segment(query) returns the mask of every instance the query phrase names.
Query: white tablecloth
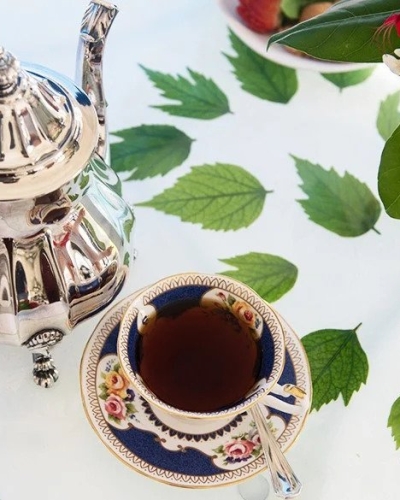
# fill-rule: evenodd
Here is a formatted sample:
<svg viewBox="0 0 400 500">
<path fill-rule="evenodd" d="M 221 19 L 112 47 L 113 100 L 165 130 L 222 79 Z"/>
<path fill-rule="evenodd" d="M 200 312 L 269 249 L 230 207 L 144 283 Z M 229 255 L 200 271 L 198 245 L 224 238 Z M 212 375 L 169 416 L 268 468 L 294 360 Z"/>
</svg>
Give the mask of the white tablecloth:
<svg viewBox="0 0 400 500">
<path fill-rule="evenodd" d="M 270 190 L 262 214 L 250 227 L 234 231 L 211 231 L 147 207 L 136 208 L 135 244 L 139 257 L 120 298 L 166 275 L 191 270 L 216 273 L 229 268 L 219 260 L 256 251 L 282 256 L 297 265 L 300 273 L 295 287 L 275 305 L 301 336 L 323 328 L 351 329 L 362 322 L 358 335 L 371 365 L 368 380 L 346 408 L 340 399 L 311 414 L 298 442 L 287 455 L 304 484 L 303 500 L 398 499 L 397 484 L 400 457 L 386 424 L 391 405 L 400 394 L 398 367 L 400 316 L 397 296 L 400 285 L 399 242 L 400 223 L 382 214 L 377 224 L 381 236 L 371 231 L 357 238 L 343 238 L 309 221 L 296 199 L 304 198 L 291 154 L 342 173 L 347 170 L 364 182 L 377 194 L 376 179 L 380 155 L 384 144 L 375 127 L 379 104 L 385 97 L 399 89 L 400 80 L 380 66 L 366 82 L 340 91 L 316 72 L 298 71 L 299 90 L 288 105 L 261 100 L 242 90 L 224 53 L 232 53 L 225 20 L 214 0 L 190 1 L 120 0 L 120 13 L 110 34 L 105 61 L 105 75 L 111 132 L 145 124 L 173 124 L 195 140 L 188 160 L 165 176 L 123 183 L 123 195 L 131 204 L 145 201 L 164 190 L 195 166 L 220 162 L 242 166 Z M 39 389 L 30 380 L 30 355 L 25 349 L 0 346 L 0 500 L 52 500 L 128 498 L 152 500 L 184 499 L 221 500 L 239 498 L 236 486 L 199 491 L 178 489 L 159 484 L 130 470 L 105 449 L 87 422 L 80 399 L 79 366 L 82 351 L 98 319 L 94 318 L 80 326 L 53 351 L 62 377 L 52 390 Z M 87 3 L 82 0 L 16 0 L 2 4 L 0 43 L 23 60 L 35 62 L 73 77 L 80 20 Z M 149 106 L 164 102 L 138 64 L 166 73 L 185 74 L 187 66 L 213 79 L 227 93 L 233 113 L 210 121 L 173 117 Z"/>
</svg>

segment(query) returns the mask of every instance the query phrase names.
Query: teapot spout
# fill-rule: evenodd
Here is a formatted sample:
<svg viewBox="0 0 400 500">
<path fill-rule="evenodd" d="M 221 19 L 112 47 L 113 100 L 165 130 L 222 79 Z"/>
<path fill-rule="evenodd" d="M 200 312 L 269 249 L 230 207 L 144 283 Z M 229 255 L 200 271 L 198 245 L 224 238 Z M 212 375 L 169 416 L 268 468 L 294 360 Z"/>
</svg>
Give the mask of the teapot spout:
<svg viewBox="0 0 400 500">
<path fill-rule="evenodd" d="M 83 17 L 81 27 L 77 58 L 76 82 L 84 91 L 89 97 L 97 112 L 99 127 L 99 138 L 96 151 L 105 162 L 109 164 L 109 149 L 107 129 L 106 110 L 107 105 L 104 94 L 103 73 L 103 57 L 106 39 L 110 28 L 118 12 L 118 10 L 116 6 L 103 0 L 92 0 L 89 5 Z"/>
</svg>

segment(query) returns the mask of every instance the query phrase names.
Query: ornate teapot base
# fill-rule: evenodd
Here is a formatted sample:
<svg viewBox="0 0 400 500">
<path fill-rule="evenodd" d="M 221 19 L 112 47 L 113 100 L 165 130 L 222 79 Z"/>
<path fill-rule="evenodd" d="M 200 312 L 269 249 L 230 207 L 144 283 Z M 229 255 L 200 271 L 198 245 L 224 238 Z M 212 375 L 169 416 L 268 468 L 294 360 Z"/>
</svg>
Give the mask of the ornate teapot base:
<svg viewBox="0 0 400 500">
<path fill-rule="evenodd" d="M 59 377 L 59 373 L 54 364 L 53 359 L 50 353 L 49 348 L 62 340 L 64 335 L 61 331 L 53 329 L 54 330 L 44 330 L 32 336 L 25 344 L 32 353 L 33 363 L 33 379 L 36 384 L 42 387 L 47 388 L 52 387 Z"/>
</svg>

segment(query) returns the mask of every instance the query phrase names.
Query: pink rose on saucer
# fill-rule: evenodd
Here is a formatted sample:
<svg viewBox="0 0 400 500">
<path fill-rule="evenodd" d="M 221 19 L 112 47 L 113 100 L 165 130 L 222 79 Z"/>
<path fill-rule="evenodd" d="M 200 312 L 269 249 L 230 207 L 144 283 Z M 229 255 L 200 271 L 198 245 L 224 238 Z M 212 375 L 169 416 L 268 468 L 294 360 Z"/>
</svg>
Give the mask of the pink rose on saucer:
<svg viewBox="0 0 400 500">
<path fill-rule="evenodd" d="M 256 445 L 254 442 L 248 440 L 240 439 L 236 439 L 224 445 L 224 452 L 229 458 L 239 461 L 248 458 L 251 454 Z"/>
<path fill-rule="evenodd" d="M 119 420 L 125 419 L 127 411 L 125 404 L 121 397 L 112 393 L 105 402 L 105 409 L 108 414 Z"/>
</svg>

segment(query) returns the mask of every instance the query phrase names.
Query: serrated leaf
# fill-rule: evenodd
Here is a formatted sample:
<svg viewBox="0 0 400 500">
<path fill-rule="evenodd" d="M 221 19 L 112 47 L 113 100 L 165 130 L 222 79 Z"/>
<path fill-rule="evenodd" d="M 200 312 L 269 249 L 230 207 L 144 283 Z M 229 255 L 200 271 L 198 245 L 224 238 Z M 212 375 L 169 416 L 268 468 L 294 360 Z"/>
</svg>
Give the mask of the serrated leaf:
<svg viewBox="0 0 400 500">
<path fill-rule="evenodd" d="M 228 276 L 243 282 L 252 288 L 264 299 L 269 302 L 273 302 L 279 299 L 293 287 L 297 279 L 298 272 L 297 267 L 288 261 L 278 256 L 262 253 L 252 252 L 247 254 L 225 259 L 220 259 L 220 261 L 229 265 L 237 268 L 237 270 L 226 271 L 219 273 Z"/>
<path fill-rule="evenodd" d="M 365 183 L 363 183 L 347 172 L 342 177 L 332 168 L 328 170 L 323 169 L 320 165 L 292 156 L 295 161 L 298 173 L 302 180 L 301 188 L 309 198 L 304 200 L 297 200 L 312 221 L 341 236 L 352 237 L 361 235 L 372 229 L 378 232 L 374 227 L 381 213 L 381 208 L 379 203 Z"/>
<path fill-rule="evenodd" d="M 380 197 L 384 205 L 386 211 L 392 218 L 400 219 L 400 155 L 400 125 L 388 139 L 383 150 L 380 163 L 378 175 L 378 188 Z"/>
<path fill-rule="evenodd" d="M 342 0 L 333 5 L 329 10 L 320 15 L 274 35 L 269 40 L 268 45 L 275 43 L 286 45 L 305 52 L 319 59 L 354 62 L 382 62 L 382 55 L 391 51 L 398 46 L 399 40 L 395 29 L 379 31 L 385 20 L 393 14 L 399 14 L 399 5 L 398 0 Z"/>
<path fill-rule="evenodd" d="M 116 172 L 121 172 L 128 171 L 132 173 L 128 180 L 149 178 L 159 175 L 165 175 L 174 168 L 181 165 L 187 158 L 190 152 L 192 140 L 184 133 L 175 127 L 168 125 L 142 125 L 140 126 L 127 129 L 115 132 L 112 134 L 124 140 L 121 142 L 111 144 L 111 148 L 112 166 Z"/>
<path fill-rule="evenodd" d="M 391 428 L 391 433 L 396 445 L 396 449 L 400 448 L 400 397 L 393 403 L 388 420 L 388 427 Z"/>
<path fill-rule="evenodd" d="M 335 85 L 341 90 L 347 87 L 357 85 L 363 82 L 369 78 L 375 70 L 374 66 L 362 69 L 354 71 L 338 73 L 323 73 L 322 75 L 325 79 L 329 81 Z"/>
<path fill-rule="evenodd" d="M 192 80 L 187 79 L 180 75 L 175 76 L 151 70 L 143 66 L 141 66 L 155 86 L 162 91 L 162 97 L 180 102 L 180 104 L 156 105 L 151 107 L 160 109 L 172 115 L 193 118 L 208 120 L 216 118 L 230 112 L 229 103 L 226 96 L 214 81 L 188 68 L 189 74 Z"/>
<path fill-rule="evenodd" d="M 362 384 L 366 383 L 369 369 L 367 357 L 361 346 L 357 334 L 358 327 L 353 330 L 342 330 L 328 329 L 316 331 L 304 336 L 301 340 L 306 351 L 310 366 L 313 390 L 312 409 L 319 410 L 323 405 L 335 400 L 341 395 L 346 407 L 349 403 L 353 394 L 359 390 Z"/>
<path fill-rule="evenodd" d="M 379 133 L 382 138 L 386 141 L 392 134 L 400 124 L 400 114 L 399 110 L 400 100 L 400 91 L 399 91 L 387 96 L 385 100 L 381 101 L 376 124 Z"/>
<path fill-rule="evenodd" d="M 184 221 L 201 224 L 203 228 L 226 231 L 239 229 L 248 226 L 257 219 L 263 208 L 267 192 L 257 179 L 241 167 L 227 164 L 218 164 L 193 167 L 190 173 L 178 179 L 177 183 L 171 188 L 156 196 L 150 200 L 137 205 L 151 207 L 166 213 L 178 216 Z"/>
<path fill-rule="evenodd" d="M 298 83 L 296 70 L 282 66 L 266 59 L 255 52 L 246 45 L 231 31 L 229 33 L 232 47 L 238 56 L 225 55 L 234 68 L 234 73 L 241 84 L 241 87 L 246 91 L 262 99 L 274 102 L 283 103 L 288 103 L 298 90 Z"/>
</svg>

